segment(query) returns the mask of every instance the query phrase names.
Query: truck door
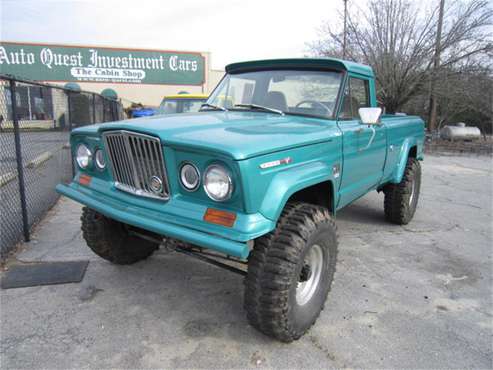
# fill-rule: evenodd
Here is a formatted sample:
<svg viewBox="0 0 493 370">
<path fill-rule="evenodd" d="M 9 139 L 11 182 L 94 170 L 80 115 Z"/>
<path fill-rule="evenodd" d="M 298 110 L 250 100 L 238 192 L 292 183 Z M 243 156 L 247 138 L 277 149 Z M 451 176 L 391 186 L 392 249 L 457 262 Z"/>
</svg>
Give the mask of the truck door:
<svg viewBox="0 0 493 370">
<path fill-rule="evenodd" d="M 358 108 L 375 106 L 376 98 L 370 95 L 370 86 L 374 90 L 373 82 L 366 78 L 348 75 L 340 104 L 338 119 L 338 124 L 343 134 L 343 160 L 342 175 L 339 192 L 340 196 L 338 207 L 341 207 L 364 195 L 371 189 L 377 186 L 383 174 L 386 152 L 386 134 L 384 125 L 367 127 L 369 126 L 361 124 L 358 112 Z"/>
</svg>

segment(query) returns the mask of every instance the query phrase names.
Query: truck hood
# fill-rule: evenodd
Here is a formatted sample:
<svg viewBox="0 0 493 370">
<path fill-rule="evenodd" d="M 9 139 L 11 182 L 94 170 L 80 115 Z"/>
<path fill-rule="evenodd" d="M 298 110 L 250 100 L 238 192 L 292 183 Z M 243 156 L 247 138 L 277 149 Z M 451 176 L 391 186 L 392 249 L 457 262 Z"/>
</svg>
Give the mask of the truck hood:
<svg viewBox="0 0 493 370">
<path fill-rule="evenodd" d="M 108 123 L 80 128 L 76 132 L 96 131 L 100 133 L 111 130 L 128 130 L 158 136 L 165 145 L 198 149 L 215 152 L 227 155 L 237 160 L 241 160 L 269 153 L 329 140 L 335 135 L 339 134 L 335 121 L 291 115 L 282 116 L 275 114 L 259 112 L 241 112 L 237 111 L 219 112 L 209 112 L 187 113 L 154 116 Z"/>
</svg>

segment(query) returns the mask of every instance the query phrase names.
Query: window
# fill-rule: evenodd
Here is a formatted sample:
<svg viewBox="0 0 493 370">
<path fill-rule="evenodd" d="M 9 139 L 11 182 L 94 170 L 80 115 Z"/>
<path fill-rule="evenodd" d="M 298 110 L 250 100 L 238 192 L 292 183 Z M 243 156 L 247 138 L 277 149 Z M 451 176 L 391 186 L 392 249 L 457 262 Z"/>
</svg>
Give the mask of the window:
<svg viewBox="0 0 493 370">
<path fill-rule="evenodd" d="M 236 104 L 246 104 L 251 103 L 252 97 L 256 82 L 254 79 L 243 78 L 239 75 L 235 75 L 234 78 L 228 79 L 224 93 L 217 96 L 217 101 L 219 105 L 223 106 L 228 109 L 233 107 Z"/>
<path fill-rule="evenodd" d="M 164 98 L 158 110 L 158 114 L 170 114 L 177 113 L 194 112 L 198 112 L 203 104 L 207 99 L 176 98 Z"/>
<path fill-rule="evenodd" d="M 163 103 L 161 105 L 161 109 L 162 113 L 169 114 L 176 113 L 177 111 L 177 101 L 173 100 L 169 100 L 167 101 L 163 101 Z"/>
<path fill-rule="evenodd" d="M 369 98 L 369 87 L 368 80 L 350 77 L 346 86 L 344 92 L 341 111 L 339 117 L 341 119 L 359 119 L 358 109 L 362 107 L 367 107 L 370 105 Z"/>
<path fill-rule="evenodd" d="M 183 113 L 188 112 L 198 112 L 205 101 L 205 100 L 184 99 L 182 103 L 182 111 Z"/>
<path fill-rule="evenodd" d="M 263 70 L 259 71 L 231 74 L 227 75 L 209 98 L 208 103 L 234 110 L 247 110 L 251 108 L 237 105 L 247 104 L 259 105 L 284 112 L 286 114 L 293 114 L 328 118 L 332 117 L 335 103 L 341 83 L 342 73 L 334 71 L 298 70 Z"/>
<path fill-rule="evenodd" d="M 6 88 L 5 91 L 5 96 L 7 104 L 10 107 L 12 105 L 12 101 L 10 89 Z M 19 107 L 21 106 L 22 102 L 20 93 L 17 90 L 16 95 L 16 106 Z"/>
</svg>

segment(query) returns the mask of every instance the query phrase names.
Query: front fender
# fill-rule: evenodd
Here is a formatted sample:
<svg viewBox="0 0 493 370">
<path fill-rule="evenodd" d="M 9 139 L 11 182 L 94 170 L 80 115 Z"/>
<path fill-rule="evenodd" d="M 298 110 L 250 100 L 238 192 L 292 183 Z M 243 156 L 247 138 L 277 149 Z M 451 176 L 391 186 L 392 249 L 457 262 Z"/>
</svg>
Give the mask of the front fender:
<svg viewBox="0 0 493 370">
<path fill-rule="evenodd" d="M 326 181 L 330 181 L 334 182 L 334 179 L 331 166 L 326 163 L 317 161 L 291 168 L 287 171 L 278 172 L 271 182 L 266 192 L 260 208 L 260 213 L 267 218 L 276 221 L 280 215 L 289 198 L 296 192 L 306 188 Z M 335 205 L 337 200 L 333 198 Z"/>
<path fill-rule="evenodd" d="M 417 146 L 417 141 L 416 137 L 407 137 L 404 141 L 401 147 L 398 159 L 397 164 L 392 174 L 390 182 L 396 184 L 401 182 L 406 166 L 409 155 L 410 149 L 415 146 Z"/>
</svg>

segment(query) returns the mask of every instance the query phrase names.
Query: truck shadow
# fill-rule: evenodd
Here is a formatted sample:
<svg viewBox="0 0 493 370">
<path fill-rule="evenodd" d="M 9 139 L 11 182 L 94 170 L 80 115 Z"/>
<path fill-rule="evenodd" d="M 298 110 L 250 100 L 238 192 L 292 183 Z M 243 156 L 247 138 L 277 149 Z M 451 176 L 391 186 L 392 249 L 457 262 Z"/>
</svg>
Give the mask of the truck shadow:
<svg viewBox="0 0 493 370">
<path fill-rule="evenodd" d="M 213 338 L 241 343 L 271 343 L 275 341 L 258 332 L 249 325 L 243 306 L 243 296 L 244 290 L 243 277 L 179 253 L 166 251 L 161 248 L 149 259 L 131 266 L 117 267 L 105 273 L 110 274 L 117 287 L 122 286 L 130 287 L 134 294 L 124 294 L 122 307 L 138 307 L 137 312 L 144 310 L 153 317 L 156 324 L 146 330 L 155 330 L 161 326 L 164 332 L 175 332 L 177 340 L 197 340 Z M 142 317 L 134 316 L 131 320 L 142 320 Z"/>
<path fill-rule="evenodd" d="M 352 224 L 357 224 L 364 227 L 364 225 L 379 226 L 388 226 L 390 225 L 385 219 L 383 208 L 383 204 L 378 205 L 374 202 L 369 202 L 368 199 L 361 199 L 337 212 L 336 220 L 339 226 L 343 229 L 345 225 Z"/>
<path fill-rule="evenodd" d="M 126 286 L 138 294 L 125 294 L 123 307 L 139 307 L 149 313 L 157 324 L 151 330 L 155 330 L 163 325 L 163 333 L 170 330 L 177 333 L 177 340 L 204 340 L 213 338 L 233 343 L 268 344 L 278 342 L 260 333 L 249 325 L 243 306 L 243 296 L 244 290 L 243 277 L 176 252 L 169 252 L 162 247 L 151 258 L 131 266 L 117 267 L 105 271 L 116 284 L 115 287 Z M 342 233 L 355 231 L 374 232 L 390 225 L 384 220 L 383 209 L 370 199 L 361 200 L 347 207 L 337 215 L 337 222 Z M 142 320 L 136 316 L 128 320 Z"/>
</svg>

